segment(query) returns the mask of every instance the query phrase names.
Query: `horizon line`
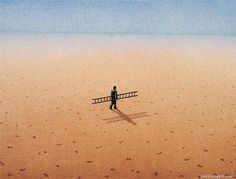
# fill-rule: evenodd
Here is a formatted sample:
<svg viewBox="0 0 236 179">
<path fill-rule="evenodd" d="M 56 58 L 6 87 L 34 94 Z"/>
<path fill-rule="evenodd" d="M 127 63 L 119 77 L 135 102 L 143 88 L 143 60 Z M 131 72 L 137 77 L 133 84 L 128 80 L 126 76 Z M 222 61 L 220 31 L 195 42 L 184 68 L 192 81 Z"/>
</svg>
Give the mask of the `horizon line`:
<svg viewBox="0 0 236 179">
<path fill-rule="evenodd" d="M 89 35 L 146 35 L 144 36 L 149 35 L 236 35 L 236 33 L 224 33 L 226 32 L 218 33 L 163 33 L 132 33 L 122 32 L 124 33 L 118 32 L 119 33 L 113 32 L 103 32 L 105 33 L 99 32 L 101 33 L 95 32 L 69 32 L 57 31 L 53 32 L 49 31 L 0 31 L 0 34 L 34 34 L 72 34 Z"/>
</svg>

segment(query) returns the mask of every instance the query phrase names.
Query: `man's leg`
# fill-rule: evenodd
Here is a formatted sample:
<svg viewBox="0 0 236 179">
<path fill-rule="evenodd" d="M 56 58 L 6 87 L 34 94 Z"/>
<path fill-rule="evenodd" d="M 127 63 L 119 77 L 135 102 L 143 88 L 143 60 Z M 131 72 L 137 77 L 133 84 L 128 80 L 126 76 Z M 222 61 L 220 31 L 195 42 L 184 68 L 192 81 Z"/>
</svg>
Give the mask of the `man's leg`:
<svg viewBox="0 0 236 179">
<path fill-rule="evenodd" d="M 112 109 L 113 103 L 113 101 L 111 101 L 110 109 Z"/>
<path fill-rule="evenodd" d="M 116 106 L 116 99 L 114 102 L 114 109 L 118 108 Z"/>
</svg>

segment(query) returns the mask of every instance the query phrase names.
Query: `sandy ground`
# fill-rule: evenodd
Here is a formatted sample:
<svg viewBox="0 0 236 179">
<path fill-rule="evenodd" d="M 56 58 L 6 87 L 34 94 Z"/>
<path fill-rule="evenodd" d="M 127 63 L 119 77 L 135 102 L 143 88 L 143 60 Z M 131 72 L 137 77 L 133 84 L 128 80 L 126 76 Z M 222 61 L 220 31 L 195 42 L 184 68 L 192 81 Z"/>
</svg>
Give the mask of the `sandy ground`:
<svg viewBox="0 0 236 179">
<path fill-rule="evenodd" d="M 153 37 L 137 36 L 105 36 L 47 35 L 11 35 L 1 35 L 0 106 L 1 154 L 0 158 L 1 178 L 35 179 L 40 178 L 119 178 L 123 179 L 154 178 L 204 178 L 207 174 L 210 179 L 222 174 L 224 178 L 236 178 L 236 37 L 192 36 L 188 37 L 164 36 Z M 92 106 L 92 98 L 109 95 L 113 85 L 117 86 L 118 93 L 137 90 L 139 97 L 117 101 L 119 111 L 112 111 L 108 108 L 109 102 Z"/>
</svg>

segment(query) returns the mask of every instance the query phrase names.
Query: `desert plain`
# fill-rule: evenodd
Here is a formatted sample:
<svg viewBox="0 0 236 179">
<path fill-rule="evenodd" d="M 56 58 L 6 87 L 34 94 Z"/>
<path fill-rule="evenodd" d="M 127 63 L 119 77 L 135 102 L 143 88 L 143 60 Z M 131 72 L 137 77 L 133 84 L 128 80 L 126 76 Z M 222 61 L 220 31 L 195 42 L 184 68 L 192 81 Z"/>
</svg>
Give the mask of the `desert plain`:
<svg viewBox="0 0 236 179">
<path fill-rule="evenodd" d="M 0 178 L 32 179 L 51 178 L 58 179 L 83 178 L 146 179 L 159 178 L 164 179 L 185 178 L 189 179 L 200 178 L 236 178 L 236 36 L 179 36 L 99 35 L 53 34 L 17 34 L 1 34 L 0 75 L 0 137 Z M 110 95 L 110 91 L 115 84 L 119 93 L 138 90 L 138 97 L 120 100 L 117 101 L 118 110 L 109 110 L 109 103 L 92 104 L 92 98 Z"/>
</svg>

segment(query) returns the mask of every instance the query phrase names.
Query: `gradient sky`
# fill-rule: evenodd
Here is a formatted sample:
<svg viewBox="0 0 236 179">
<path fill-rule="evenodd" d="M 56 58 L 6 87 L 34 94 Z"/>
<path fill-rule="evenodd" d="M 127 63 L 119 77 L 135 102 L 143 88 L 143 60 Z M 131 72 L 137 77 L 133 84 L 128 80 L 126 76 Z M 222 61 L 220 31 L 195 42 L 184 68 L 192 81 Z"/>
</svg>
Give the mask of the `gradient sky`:
<svg viewBox="0 0 236 179">
<path fill-rule="evenodd" d="M 99 0 L 87 0 L 85 1 L 73 0 L 0 0 L 0 12 L 1 32 L 56 32 L 71 33 L 120 34 L 196 34 L 236 34 L 236 0 L 154 0 Z"/>
</svg>

